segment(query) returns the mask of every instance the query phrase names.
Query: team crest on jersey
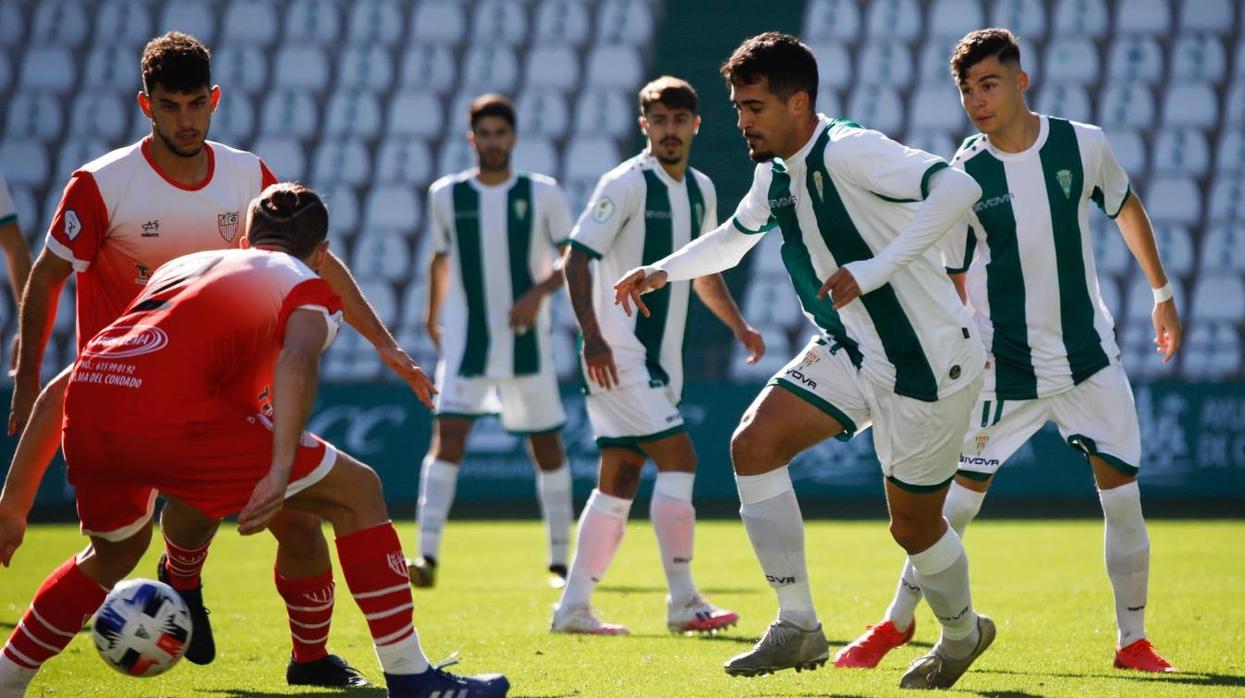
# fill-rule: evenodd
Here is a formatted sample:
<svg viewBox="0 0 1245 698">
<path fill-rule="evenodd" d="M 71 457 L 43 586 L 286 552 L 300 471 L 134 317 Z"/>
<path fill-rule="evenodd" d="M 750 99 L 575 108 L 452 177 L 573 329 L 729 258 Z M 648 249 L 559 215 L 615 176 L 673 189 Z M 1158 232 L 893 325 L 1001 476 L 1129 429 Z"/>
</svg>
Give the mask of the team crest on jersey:
<svg viewBox="0 0 1245 698">
<path fill-rule="evenodd" d="M 1072 186 L 1072 173 L 1067 169 L 1061 169 L 1056 174 L 1056 179 L 1063 191 L 1066 198 L 1070 198 Z"/>
<path fill-rule="evenodd" d="M 526 217 L 528 208 L 528 202 L 521 199 L 514 202 L 514 206 L 516 217 L 522 219 Z"/>
<path fill-rule="evenodd" d="M 603 196 L 593 205 L 592 216 L 594 222 L 601 224 L 605 223 L 615 214 L 616 206 L 612 199 L 607 196 Z"/>
<path fill-rule="evenodd" d="M 810 350 L 803 357 L 797 370 L 804 370 L 821 360 L 819 356 L 815 351 Z"/>
<path fill-rule="evenodd" d="M 236 236 L 238 230 L 240 217 L 238 211 L 232 211 L 218 214 L 218 230 L 223 239 L 228 243 L 232 243 Z"/>
<path fill-rule="evenodd" d="M 822 171 L 818 170 L 813 173 L 814 188 L 815 187 L 819 201 L 824 201 L 824 184 Z"/>
<path fill-rule="evenodd" d="M 978 455 L 981 454 L 987 444 L 989 439 L 988 431 L 982 430 L 975 436 L 975 443 Z"/>
</svg>

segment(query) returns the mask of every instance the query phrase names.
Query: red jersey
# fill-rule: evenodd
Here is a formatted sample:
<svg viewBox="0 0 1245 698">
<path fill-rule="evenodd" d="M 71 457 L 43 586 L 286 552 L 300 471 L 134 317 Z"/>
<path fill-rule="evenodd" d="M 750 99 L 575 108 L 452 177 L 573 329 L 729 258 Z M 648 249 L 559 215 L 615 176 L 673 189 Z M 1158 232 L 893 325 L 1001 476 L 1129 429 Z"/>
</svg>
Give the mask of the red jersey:
<svg viewBox="0 0 1245 698">
<path fill-rule="evenodd" d="M 301 261 L 285 253 L 253 249 L 202 252 L 181 257 L 159 268 L 151 277 L 144 292 L 117 319 L 85 343 L 74 366 L 67 392 L 64 426 L 118 434 L 144 435 L 155 438 L 190 436 L 272 409 L 265 404 L 290 313 L 302 307 L 324 312 L 329 324 L 329 344 L 335 335 L 342 317 L 341 301 L 325 282 Z"/>
<path fill-rule="evenodd" d="M 65 189 L 47 235 L 47 248 L 72 264 L 77 276 L 77 326 L 79 347 L 119 315 L 142 290 L 154 270 L 175 257 L 206 250 L 236 248 L 245 231 L 247 205 L 266 187 L 278 180 L 256 155 L 209 141 L 205 143 L 209 171 L 203 182 L 193 188 L 176 183 L 160 171 L 150 153 L 150 136 L 137 143 L 113 151 L 85 165 L 73 173 Z"/>
</svg>

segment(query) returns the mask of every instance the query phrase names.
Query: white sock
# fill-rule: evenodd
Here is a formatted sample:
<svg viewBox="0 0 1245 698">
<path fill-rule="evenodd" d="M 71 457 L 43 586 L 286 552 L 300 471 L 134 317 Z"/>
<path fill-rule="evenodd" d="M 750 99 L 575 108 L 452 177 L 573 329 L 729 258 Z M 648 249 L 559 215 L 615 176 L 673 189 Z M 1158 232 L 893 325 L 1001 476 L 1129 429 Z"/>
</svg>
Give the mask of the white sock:
<svg viewBox="0 0 1245 698">
<path fill-rule="evenodd" d="M 931 609 L 942 626 L 942 638 L 940 644 L 952 658 L 967 656 L 977 644 L 978 637 L 977 616 L 972 607 L 968 570 L 968 561 L 959 535 L 949 527 L 942 537 L 926 550 L 909 556 L 919 584 Z"/>
<path fill-rule="evenodd" d="M 695 511 L 691 501 L 695 474 L 687 472 L 658 472 L 649 511 L 659 545 L 663 566 L 668 582 L 671 601 L 676 604 L 688 601 L 697 594 L 690 568 L 694 546 Z"/>
<path fill-rule="evenodd" d="M 804 529 L 801 511 L 793 489 L 787 465 L 765 474 L 753 476 L 735 476 L 741 502 L 740 513 L 754 551 L 768 582 L 776 591 L 779 603 L 779 618 L 788 621 L 805 630 L 812 630 L 819 625 L 811 596 L 804 547 Z"/>
<path fill-rule="evenodd" d="M 539 470 L 537 480 L 538 494 L 546 530 L 549 549 L 549 565 L 566 565 L 572 512 L 572 479 L 569 466 L 565 463 L 551 471 Z"/>
<path fill-rule="evenodd" d="M 383 672 L 387 674 L 417 674 L 428 670 L 430 664 L 423 652 L 417 630 L 408 637 L 396 642 L 384 645 L 374 645 L 375 652 L 382 667 Z"/>
<path fill-rule="evenodd" d="M 1138 484 L 1134 482 L 1099 492 L 1105 520 L 1105 556 L 1107 571 L 1113 588 L 1117 621 L 1119 646 L 1123 647 L 1145 637 L 1144 616 L 1147 599 L 1150 545 L 1142 512 Z"/>
<path fill-rule="evenodd" d="M 421 473 L 417 516 L 419 527 L 419 549 L 422 556 L 438 558 L 441 538 L 455 495 L 459 467 L 455 464 L 428 456 L 423 462 Z"/>
<path fill-rule="evenodd" d="M 900 632 L 905 632 L 913 620 L 915 609 L 923 596 L 910 561 L 906 561 L 892 602 L 886 613 L 885 618 L 891 621 Z M 952 481 L 943 508 L 943 514 L 952 528 L 962 539 L 967 526 L 975 517 L 980 509 L 986 493 L 972 490 Z"/>
<path fill-rule="evenodd" d="M 596 585 L 608 569 L 623 537 L 632 500 L 611 496 L 594 488 L 579 520 L 576 551 L 559 607 L 570 607 L 588 604 Z"/>
<path fill-rule="evenodd" d="M 29 684 L 37 673 L 38 669 L 28 669 L 17 664 L 0 654 L 0 696 L 23 696 Z"/>
</svg>

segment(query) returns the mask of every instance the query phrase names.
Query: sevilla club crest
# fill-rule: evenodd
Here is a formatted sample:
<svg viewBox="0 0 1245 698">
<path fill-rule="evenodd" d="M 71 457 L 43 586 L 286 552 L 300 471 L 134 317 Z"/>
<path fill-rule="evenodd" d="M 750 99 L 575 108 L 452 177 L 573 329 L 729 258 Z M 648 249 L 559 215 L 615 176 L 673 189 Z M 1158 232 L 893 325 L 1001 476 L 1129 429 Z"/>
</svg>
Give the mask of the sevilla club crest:
<svg viewBox="0 0 1245 698">
<path fill-rule="evenodd" d="M 218 214 L 218 230 L 223 239 L 228 243 L 233 243 L 237 234 L 239 225 L 239 211 L 232 211 Z"/>
</svg>

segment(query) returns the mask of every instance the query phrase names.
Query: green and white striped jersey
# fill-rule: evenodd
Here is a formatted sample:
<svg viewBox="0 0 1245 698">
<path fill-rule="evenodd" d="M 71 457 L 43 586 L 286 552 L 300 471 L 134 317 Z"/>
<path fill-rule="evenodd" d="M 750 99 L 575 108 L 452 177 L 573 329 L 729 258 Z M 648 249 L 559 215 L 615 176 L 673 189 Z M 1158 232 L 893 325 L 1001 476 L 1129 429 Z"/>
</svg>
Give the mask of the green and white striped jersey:
<svg viewBox="0 0 1245 698">
<path fill-rule="evenodd" d="M 451 279 L 442 312 L 444 335 L 442 339 L 443 358 L 458 376 L 500 379 L 554 370 L 549 339 L 551 323 L 547 303 L 541 308 L 535 328 L 519 333 L 509 327 L 509 314 L 516 299 L 550 274 L 558 245 L 564 245 L 572 223 L 565 197 L 554 179 L 538 174 L 518 173 L 502 184 L 491 187 L 480 182 L 474 169 L 440 178 L 430 186 L 428 210 L 434 253 L 450 255 Z"/>
<path fill-rule="evenodd" d="M 965 225 L 943 239 L 948 272 L 967 272 L 967 287 L 976 322 L 992 358 L 984 389 L 994 389 L 1000 399 L 1026 399 L 1048 396 L 1070 388 L 1120 358 L 1112 318 L 1101 297 L 1090 240 L 1090 202 L 1097 204 L 1111 217 L 1117 216 L 1130 193 L 1128 177 L 1116 162 L 1101 128 L 1041 115 L 1039 137 L 1029 149 L 1018 153 L 998 151 L 983 134 L 967 139 L 953 159 L 953 165 L 972 175 L 984 192 L 971 211 Z"/>
<path fill-rule="evenodd" d="M 970 385 L 983 368 L 985 357 L 980 341 L 970 336 L 971 318 L 945 274 L 937 244 L 894 273 L 888 282 L 835 312 L 830 299 L 819 300 L 816 296 L 821 284 L 841 266 L 875 257 L 907 227 L 929 190 L 930 177 L 948 164 L 937 156 L 899 144 L 884 135 L 851 122 L 822 117 L 810 141 L 792 157 L 757 165 L 751 189 L 736 211 L 732 225 L 744 236 L 779 228 L 784 241 L 780 252 L 806 316 L 833 342 L 846 351 L 867 378 L 883 388 L 918 400 L 935 401 Z"/>
<path fill-rule="evenodd" d="M 629 318 L 614 302 L 613 284 L 631 269 L 655 262 L 717 226 L 716 195 L 712 181 L 702 173 L 689 167 L 682 182 L 675 182 L 656 159 L 646 150 L 603 175 L 572 233 L 571 244 L 593 257 L 593 306 L 604 338 L 611 347 L 621 386 L 645 381 L 654 386 L 666 385 L 679 397 L 683 383 L 683 350 L 690 289 L 690 282 L 673 283 L 644 297 L 652 316 L 635 315 Z M 600 386 L 585 378 L 586 390 L 592 393 L 604 392 Z"/>
</svg>

